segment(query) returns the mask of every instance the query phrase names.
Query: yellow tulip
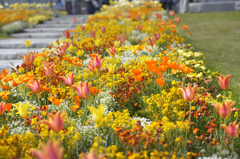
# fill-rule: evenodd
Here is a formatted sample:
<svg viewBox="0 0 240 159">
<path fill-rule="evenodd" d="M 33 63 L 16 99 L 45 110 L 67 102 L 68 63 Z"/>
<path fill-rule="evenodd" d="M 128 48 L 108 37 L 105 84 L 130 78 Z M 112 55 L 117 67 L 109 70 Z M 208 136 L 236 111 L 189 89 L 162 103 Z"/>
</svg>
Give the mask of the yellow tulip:
<svg viewBox="0 0 240 159">
<path fill-rule="evenodd" d="M 108 67 L 109 73 L 113 74 L 115 71 L 116 64 L 112 65 L 108 65 Z"/>
<path fill-rule="evenodd" d="M 100 105 L 99 107 L 98 105 L 98 109 L 93 106 L 90 107 L 89 105 L 88 108 L 90 111 L 96 123 L 98 124 L 102 122 L 104 109 L 107 107 L 105 106 Z"/>
<path fill-rule="evenodd" d="M 14 105 L 17 109 L 18 111 L 17 115 L 18 113 L 22 118 L 26 118 L 28 114 L 28 108 L 30 105 L 30 103 L 20 104 L 22 103 L 17 103 Z"/>
<path fill-rule="evenodd" d="M 30 40 L 24 40 L 24 43 L 27 48 L 29 48 L 31 43 L 33 42 Z"/>
</svg>

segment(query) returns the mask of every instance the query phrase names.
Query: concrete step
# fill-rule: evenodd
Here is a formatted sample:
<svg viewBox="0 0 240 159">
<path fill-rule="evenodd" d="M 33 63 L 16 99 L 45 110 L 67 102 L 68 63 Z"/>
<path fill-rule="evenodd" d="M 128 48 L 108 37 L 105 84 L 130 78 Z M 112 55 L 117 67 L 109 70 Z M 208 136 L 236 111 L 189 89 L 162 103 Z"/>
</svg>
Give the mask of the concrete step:
<svg viewBox="0 0 240 159">
<path fill-rule="evenodd" d="M 18 64 L 20 67 L 23 62 L 22 60 L 0 60 L 0 70 L 10 69 L 13 68 L 17 67 Z"/>
<path fill-rule="evenodd" d="M 66 18 L 62 19 L 60 18 L 57 18 L 53 19 L 49 21 L 45 21 L 44 24 L 74 24 L 75 22 L 71 19 L 73 18 Z M 80 24 L 85 23 L 86 23 L 86 22 L 88 18 L 77 18 L 76 24 L 77 23 L 82 23 Z"/>
<path fill-rule="evenodd" d="M 66 30 L 73 30 L 71 29 L 75 30 L 77 28 L 75 27 L 65 27 L 63 28 L 38 28 L 24 29 L 24 32 L 31 33 L 38 33 L 42 32 L 47 33 L 60 33 Z"/>
<path fill-rule="evenodd" d="M 68 28 L 75 27 L 78 25 L 75 23 L 70 24 L 66 23 L 67 24 L 41 24 L 35 25 L 35 28 Z"/>
<path fill-rule="evenodd" d="M 26 48 L 24 49 L 0 49 L 0 60 L 14 60 L 18 59 L 19 60 L 23 58 L 20 56 L 28 53 L 28 49 Z M 33 48 L 29 49 L 29 52 L 35 52 L 33 51 L 40 52 L 41 50 L 41 48 Z"/>
<path fill-rule="evenodd" d="M 12 39 L 0 40 L 0 48 L 2 49 L 6 49 L 13 48 L 11 49 L 25 48 L 27 49 L 25 45 L 24 44 L 24 40 L 32 40 L 32 42 L 30 46 L 30 48 L 39 48 L 46 47 L 48 46 L 50 42 L 54 42 L 57 39 L 53 38 L 55 39 L 51 38 L 47 38 L 49 39 Z"/>
<path fill-rule="evenodd" d="M 44 33 L 23 33 L 11 34 L 11 36 L 18 38 L 60 38 L 64 36 L 61 32 L 57 33 L 46 33 L 42 32 Z"/>
</svg>

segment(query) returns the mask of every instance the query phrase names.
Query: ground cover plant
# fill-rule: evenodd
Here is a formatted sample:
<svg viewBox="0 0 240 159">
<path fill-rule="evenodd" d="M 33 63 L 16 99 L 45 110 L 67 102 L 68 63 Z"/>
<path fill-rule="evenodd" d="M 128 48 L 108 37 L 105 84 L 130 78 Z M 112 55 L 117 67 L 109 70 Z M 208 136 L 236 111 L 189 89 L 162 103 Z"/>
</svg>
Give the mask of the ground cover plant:
<svg viewBox="0 0 240 159">
<path fill-rule="evenodd" d="M 179 33 L 183 32 L 192 35 L 187 25 L 180 25 L 181 19 L 172 11 L 168 13 L 162 9 L 159 4 L 152 2 L 127 2 L 105 8 L 104 12 L 98 13 L 90 17 L 85 25 L 78 25 L 76 29 L 64 31 L 65 39 L 59 39 L 55 41 L 41 52 L 30 52 L 23 56 L 23 64 L 9 70 L 2 71 L 1 77 L 1 95 L 0 111 L 1 117 L 0 144 L 0 156 L 7 158 L 52 158 L 56 159 L 65 158 L 115 158 L 119 159 L 126 158 L 186 158 L 209 157 L 238 158 L 239 150 L 239 142 L 238 121 L 239 109 L 234 108 L 236 102 L 231 100 L 232 93 L 228 91 L 231 75 L 225 76 L 209 71 L 204 62 L 204 54 L 200 52 L 193 52 L 188 44 L 184 43 L 185 39 Z M 26 49 L 31 45 L 31 41 L 25 41 Z M 76 18 L 72 19 L 77 22 Z"/>
</svg>

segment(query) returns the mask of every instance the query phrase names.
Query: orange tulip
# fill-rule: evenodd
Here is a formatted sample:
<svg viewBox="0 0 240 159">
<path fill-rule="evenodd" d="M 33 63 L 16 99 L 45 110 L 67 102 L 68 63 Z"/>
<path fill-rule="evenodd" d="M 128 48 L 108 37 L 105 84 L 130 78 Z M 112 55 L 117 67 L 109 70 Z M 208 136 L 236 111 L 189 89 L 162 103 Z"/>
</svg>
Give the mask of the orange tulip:
<svg viewBox="0 0 240 159">
<path fill-rule="evenodd" d="M 165 80 L 166 79 L 162 79 L 158 78 L 157 77 L 156 82 L 159 86 L 163 86 L 163 84 Z"/>
<path fill-rule="evenodd" d="M 231 114 L 231 110 L 232 108 L 236 103 L 237 102 L 229 101 L 225 101 L 222 103 L 211 104 L 217 109 L 217 111 L 220 116 L 225 118 L 226 117 L 230 115 Z"/>
<path fill-rule="evenodd" d="M 184 95 L 184 98 L 188 101 L 190 101 L 194 99 L 195 97 L 195 92 L 198 86 L 197 85 L 193 87 L 192 88 L 192 84 L 188 84 L 188 85 L 185 89 L 185 87 L 180 88 Z"/>
<path fill-rule="evenodd" d="M 28 84 L 25 85 L 29 87 L 32 89 L 33 93 L 39 93 L 41 91 L 40 80 L 33 80 Z"/>
<path fill-rule="evenodd" d="M 165 63 L 167 64 L 167 62 L 168 62 L 170 58 L 166 56 L 162 57 L 161 56 L 161 60 Z"/>
<path fill-rule="evenodd" d="M 233 121 L 235 122 L 231 122 L 229 125 L 229 126 L 224 125 L 226 124 L 221 124 L 221 126 L 225 131 L 226 134 L 230 137 L 237 137 L 238 135 L 239 124 L 237 124 L 237 121 Z"/>
<path fill-rule="evenodd" d="M 221 89 L 224 90 L 228 89 L 229 83 L 231 76 L 232 75 L 228 75 L 224 77 L 223 75 L 220 75 L 220 77 L 214 76 L 217 78 Z"/>
<path fill-rule="evenodd" d="M 58 106 L 62 103 L 63 100 L 61 98 L 60 100 L 53 97 L 48 97 L 48 100 L 52 102 L 54 104 Z"/>
</svg>

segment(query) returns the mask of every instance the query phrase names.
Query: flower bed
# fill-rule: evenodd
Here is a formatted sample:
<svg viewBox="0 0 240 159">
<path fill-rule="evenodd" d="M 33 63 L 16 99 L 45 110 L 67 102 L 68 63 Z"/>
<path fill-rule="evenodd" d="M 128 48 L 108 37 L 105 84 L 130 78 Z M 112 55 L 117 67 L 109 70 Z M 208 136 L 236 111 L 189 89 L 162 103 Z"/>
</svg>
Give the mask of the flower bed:
<svg viewBox="0 0 240 159">
<path fill-rule="evenodd" d="M 31 3 L 33 4 L 26 3 L 18 4 L 20 3 L 15 3 L 13 4 L 12 4 L 7 8 L 3 10 L 0 10 L 0 26 L 3 33 L 5 33 L 9 34 L 22 31 L 25 27 L 33 27 L 30 25 L 35 25 L 51 19 L 51 17 L 56 16 L 60 14 L 55 11 L 50 10 L 50 4 L 46 3 L 47 4 L 41 4 Z M 16 22 L 21 24 L 17 24 L 16 26 Z M 1 9 L 1 5 L 0 3 L 0 7 Z"/>
<path fill-rule="evenodd" d="M 77 27 L 74 32 L 64 31 L 65 39 L 56 40 L 52 45 L 40 52 L 32 52 L 23 56 L 23 65 L 11 69 L 11 73 L 6 70 L 1 73 L 1 93 L 2 101 L 0 105 L 0 109 L 2 128 L 0 132 L 0 156 L 7 158 L 13 157 L 26 158 L 32 158 L 34 154 L 39 158 L 118 158 L 191 158 L 212 156 L 233 157 L 238 158 L 239 149 L 238 138 L 238 124 L 230 122 L 237 120 L 239 110 L 235 108 L 231 109 L 235 103 L 231 99 L 231 92 L 227 92 L 230 76 L 214 78 L 217 73 L 210 72 L 204 64 L 204 57 L 202 52 L 192 52 L 190 45 L 184 44 L 184 38 L 179 35 L 180 30 L 190 34 L 189 29 L 186 25 L 180 26 L 180 18 L 174 16 L 174 12 L 167 13 L 156 3 L 151 2 L 143 3 L 133 2 L 110 7 L 103 12 L 90 16 L 87 24 Z M 27 47 L 31 46 L 31 41 L 25 41 Z M 88 157 L 85 153 L 89 153 Z"/>
</svg>

